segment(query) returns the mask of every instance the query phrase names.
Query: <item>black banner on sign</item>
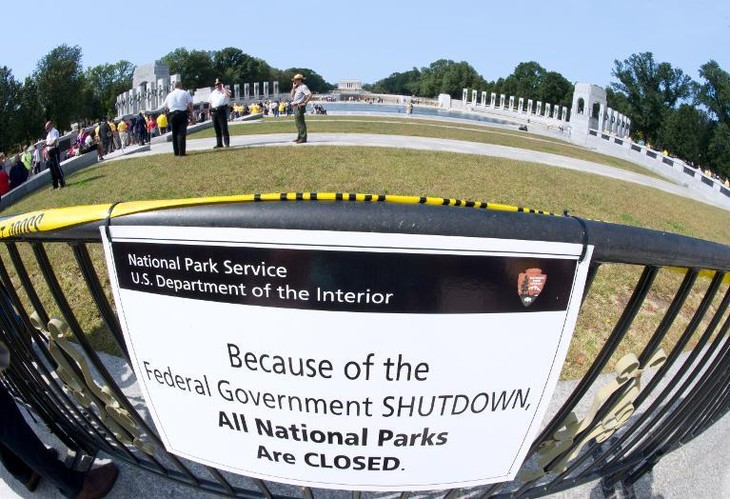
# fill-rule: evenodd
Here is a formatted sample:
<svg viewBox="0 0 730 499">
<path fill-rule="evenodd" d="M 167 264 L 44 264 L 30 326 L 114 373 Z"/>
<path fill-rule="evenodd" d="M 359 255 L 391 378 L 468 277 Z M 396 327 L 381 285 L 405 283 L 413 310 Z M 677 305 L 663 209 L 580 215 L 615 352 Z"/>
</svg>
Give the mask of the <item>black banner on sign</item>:
<svg viewBox="0 0 730 499">
<path fill-rule="evenodd" d="M 461 314 L 466 313 L 501 313 L 562 311 L 567 309 L 577 263 L 570 259 L 451 254 L 439 254 L 241 247 L 131 242 L 112 242 L 112 248 L 120 287 L 129 290 L 208 301 L 272 307 L 352 312 Z"/>
</svg>

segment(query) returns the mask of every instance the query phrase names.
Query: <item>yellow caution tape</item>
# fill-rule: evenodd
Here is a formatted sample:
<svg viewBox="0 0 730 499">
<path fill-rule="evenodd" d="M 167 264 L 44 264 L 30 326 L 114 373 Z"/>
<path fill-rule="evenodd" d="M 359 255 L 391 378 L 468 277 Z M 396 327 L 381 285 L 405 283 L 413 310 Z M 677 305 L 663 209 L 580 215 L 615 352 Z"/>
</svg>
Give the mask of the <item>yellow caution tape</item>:
<svg viewBox="0 0 730 499">
<path fill-rule="evenodd" d="M 57 208 L 32 212 L 10 217 L 0 221 L 0 239 L 9 238 L 31 233 L 47 232 L 102 220 L 108 217 L 114 218 L 132 214 L 163 209 L 212 204 L 275 201 L 334 201 L 383 202 L 403 204 L 421 204 L 447 206 L 456 206 L 512 212 L 521 212 L 555 216 L 553 213 L 508 205 L 447 198 L 392 195 L 382 195 L 351 193 L 318 193 L 312 192 L 292 193 L 272 193 L 161 200 L 122 202 L 115 205 L 110 215 L 109 211 L 113 204 L 104 204 Z"/>
</svg>

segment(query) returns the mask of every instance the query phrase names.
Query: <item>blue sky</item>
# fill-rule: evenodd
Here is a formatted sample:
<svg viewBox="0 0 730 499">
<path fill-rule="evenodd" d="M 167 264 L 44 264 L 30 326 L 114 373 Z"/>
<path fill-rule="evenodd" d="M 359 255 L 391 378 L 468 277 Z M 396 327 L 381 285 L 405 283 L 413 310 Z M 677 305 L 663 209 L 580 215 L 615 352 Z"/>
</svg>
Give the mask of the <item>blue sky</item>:
<svg viewBox="0 0 730 499">
<path fill-rule="evenodd" d="M 634 53 L 652 51 L 657 62 L 667 61 L 698 80 L 698 67 L 712 58 L 730 72 L 730 0 L 582 0 L 444 1 L 378 0 L 366 2 L 316 1 L 283 3 L 257 2 L 203 2 L 154 0 L 145 2 L 109 2 L 103 10 L 98 2 L 86 2 L 86 10 L 80 2 L 26 0 L 9 2 L 4 5 L 0 65 L 8 66 L 19 81 L 32 73 L 40 59 L 60 44 L 77 45 L 82 49 L 84 67 L 127 60 L 137 65 L 150 63 L 178 47 L 215 51 L 231 45 L 280 69 L 303 66 L 315 70 L 332 84 L 342 79 L 359 79 L 368 84 L 398 72 L 424 67 L 441 58 L 468 62 L 487 80 L 508 76 L 519 62 L 535 60 L 548 70 L 558 71 L 571 81 L 581 81 L 604 86 L 610 82 L 615 59 L 624 60 Z"/>
</svg>

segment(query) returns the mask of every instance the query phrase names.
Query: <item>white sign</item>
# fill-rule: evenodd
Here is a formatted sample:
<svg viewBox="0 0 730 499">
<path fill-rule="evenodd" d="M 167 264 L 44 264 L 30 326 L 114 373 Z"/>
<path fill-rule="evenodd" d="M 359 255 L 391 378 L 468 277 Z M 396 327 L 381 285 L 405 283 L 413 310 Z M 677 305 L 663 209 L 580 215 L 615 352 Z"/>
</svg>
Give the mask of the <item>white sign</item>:
<svg viewBox="0 0 730 499">
<path fill-rule="evenodd" d="M 424 490 L 474 486 L 510 480 L 515 476 L 537 432 L 561 370 L 574 327 L 591 252 L 579 263 L 584 247 L 574 244 L 423 235 L 289 230 L 113 226 L 105 247 L 116 303 L 136 374 L 164 445 L 171 453 L 214 467 L 262 479 L 323 488 L 367 490 Z"/>
</svg>

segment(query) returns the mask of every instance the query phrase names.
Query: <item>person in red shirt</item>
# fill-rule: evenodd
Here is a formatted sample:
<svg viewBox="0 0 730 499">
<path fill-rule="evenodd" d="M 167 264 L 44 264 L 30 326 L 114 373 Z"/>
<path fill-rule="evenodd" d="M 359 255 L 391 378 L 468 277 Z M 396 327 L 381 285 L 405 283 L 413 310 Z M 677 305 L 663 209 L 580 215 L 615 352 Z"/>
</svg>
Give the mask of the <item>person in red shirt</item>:
<svg viewBox="0 0 730 499">
<path fill-rule="evenodd" d="M 7 172 L 6 172 L 4 168 L 0 168 L 0 196 L 4 195 L 10 190 L 9 181 L 9 176 Z"/>
</svg>

